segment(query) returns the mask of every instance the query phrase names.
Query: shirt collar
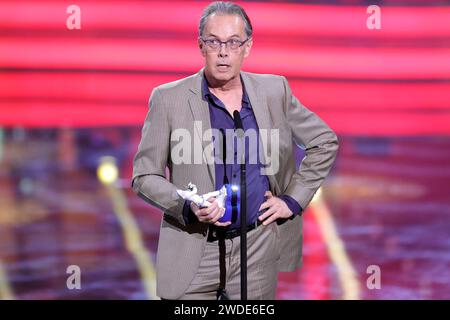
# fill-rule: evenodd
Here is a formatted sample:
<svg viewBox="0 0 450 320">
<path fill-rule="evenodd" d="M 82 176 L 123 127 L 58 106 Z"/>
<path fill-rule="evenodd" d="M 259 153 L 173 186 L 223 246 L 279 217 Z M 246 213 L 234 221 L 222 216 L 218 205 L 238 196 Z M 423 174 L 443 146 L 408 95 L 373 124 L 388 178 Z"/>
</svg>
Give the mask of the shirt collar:
<svg viewBox="0 0 450 320">
<path fill-rule="evenodd" d="M 203 72 L 202 87 L 202 97 L 206 100 L 208 101 L 208 96 L 213 97 L 213 95 L 210 91 L 208 85 L 207 79 Z M 251 109 L 251 106 L 248 95 L 246 91 L 245 86 L 243 81 L 242 76 L 240 76 L 243 89 L 242 104 L 243 107 Z"/>
</svg>

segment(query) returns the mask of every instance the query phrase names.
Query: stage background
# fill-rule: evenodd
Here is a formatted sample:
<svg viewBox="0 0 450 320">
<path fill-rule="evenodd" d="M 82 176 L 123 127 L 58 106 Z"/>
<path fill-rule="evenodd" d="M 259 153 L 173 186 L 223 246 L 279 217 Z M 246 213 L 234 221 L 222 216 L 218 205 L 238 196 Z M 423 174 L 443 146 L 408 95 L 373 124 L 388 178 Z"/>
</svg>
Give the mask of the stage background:
<svg viewBox="0 0 450 320">
<path fill-rule="evenodd" d="M 154 265 L 161 213 L 134 195 L 129 188 L 133 156 L 137 147 L 150 93 L 155 86 L 193 74 L 201 68 L 203 62 L 196 43 L 198 19 L 207 2 L 199 1 L 0 1 L 0 299 L 155 299 Z M 245 71 L 285 75 L 300 101 L 326 121 L 338 134 L 341 146 L 336 163 L 320 194 L 304 213 L 304 268 L 298 272 L 280 274 L 277 299 L 450 299 L 450 3 L 446 1 L 369 1 L 351 0 L 346 1 L 304 1 L 300 2 L 260 1 L 239 2 L 247 11 L 254 26 L 254 43 L 251 55 L 244 64 Z M 381 29 L 371 30 L 366 26 L 368 5 L 378 5 L 381 10 Z M 70 4 L 80 7 L 81 29 L 70 30 L 66 24 Z M 78 266 L 81 271 L 81 289 L 68 289 L 67 280 L 73 272 L 69 266 Z M 381 272 L 381 289 L 371 289 L 372 274 Z M 113 177 L 117 168 L 118 178 L 111 185 L 103 182 Z M 299 165 L 304 152 L 299 149 L 297 156 Z"/>
</svg>

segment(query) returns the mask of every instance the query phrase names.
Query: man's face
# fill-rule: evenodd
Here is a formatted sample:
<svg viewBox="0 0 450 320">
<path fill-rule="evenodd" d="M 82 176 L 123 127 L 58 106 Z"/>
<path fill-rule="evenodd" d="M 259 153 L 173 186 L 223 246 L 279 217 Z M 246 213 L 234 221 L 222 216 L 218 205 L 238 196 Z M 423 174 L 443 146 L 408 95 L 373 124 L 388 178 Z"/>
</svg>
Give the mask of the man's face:
<svg viewBox="0 0 450 320">
<path fill-rule="evenodd" d="M 225 83 L 239 76 L 243 60 L 249 55 L 252 43 L 251 39 L 241 46 L 236 49 L 228 48 L 225 44 L 221 44 L 218 49 L 212 49 L 199 38 L 199 47 L 205 59 L 205 71 L 217 81 Z M 207 18 L 203 34 L 201 38 L 205 40 L 210 39 L 217 39 L 224 42 L 233 39 L 243 41 L 247 39 L 245 31 L 245 23 L 241 17 L 237 15 L 221 15 L 213 14 Z"/>
</svg>

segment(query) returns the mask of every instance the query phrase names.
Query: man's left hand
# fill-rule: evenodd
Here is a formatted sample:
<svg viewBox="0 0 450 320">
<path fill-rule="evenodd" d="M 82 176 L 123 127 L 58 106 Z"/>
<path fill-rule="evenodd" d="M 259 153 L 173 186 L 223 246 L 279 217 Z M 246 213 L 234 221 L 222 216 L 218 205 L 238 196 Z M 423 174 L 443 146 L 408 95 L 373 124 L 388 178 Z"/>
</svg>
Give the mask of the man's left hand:
<svg viewBox="0 0 450 320">
<path fill-rule="evenodd" d="M 273 222 L 279 218 L 290 218 L 294 213 L 290 210 L 285 201 L 277 197 L 272 195 L 271 191 L 266 191 L 265 196 L 268 199 L 260 206 L 259 211 L 266 209 L 269 209 L 259 217 L 259 221 L 264 221 L 262 225 L 267 225 Z"/>
</svg>

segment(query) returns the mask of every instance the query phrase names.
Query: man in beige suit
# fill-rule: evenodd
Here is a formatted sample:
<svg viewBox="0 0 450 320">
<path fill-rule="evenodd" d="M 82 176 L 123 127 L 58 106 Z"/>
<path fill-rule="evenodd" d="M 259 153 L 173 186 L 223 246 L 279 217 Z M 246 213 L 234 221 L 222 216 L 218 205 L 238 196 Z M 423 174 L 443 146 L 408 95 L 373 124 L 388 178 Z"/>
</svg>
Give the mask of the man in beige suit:
<svg viewBox="0 0 450 320">
<path fill-rule="evenodd" d="M 256 74 L 241 71 L 243 60 L 249 56 L 252 45 L 252 28 L 249 18 L 241 7 L 229 2 L 214 2 L 206 8 L 200 21 L 198 44 L 206 66 L 195 75 L 154 88 L 150 98 L 149 109 L 142 131 L 142 138 L 134 160 L 132 184 L 133 190 L 152 205 L 160 208 L 163 212 L 157 256 L 157 295 L 165 299 L 215 299 L 217 291 L 225 285 L 230 299 L 240 299 L 239 234 L 232 222 L 219 222 L 225 211 L 214 197 L 209 199 L 211 206 L 200 208 L 177 195 L 177 189 L 185 189 L 189 182 L 196 184 L 199 195 L 215 190 L 221 185 L 220 169 L 231 174 L 237 167 L 219 166 L 214 159 L 217 149 L 210 129 L 231 123 L 234 110 L 242 114 L 244 126 L 257 126 L 258 138 L 263 150 L 263 161 L 271 166 L 261 166 L 261 175 L 255 178 L 257 182 L 248 185 L 249 223 L 247 236 L 248 260 L 248 299 L 274 299 L 278 271 L 294 271 L 301 263 L 302 229 L 302 212 L 307 206 L 329 172 L 339 147 L 336 135 L 320 118 L 301 104 L 292 94 L 287 79 L 281 76 Z M 300 168 L 296 169 L 293 142 L 302 147 L 306 152 Z M 180 157 L 178 145 L 183 139 L 193 149 Z M 263 133 L 271 132 L 266 140 Z"/>
</svg>

